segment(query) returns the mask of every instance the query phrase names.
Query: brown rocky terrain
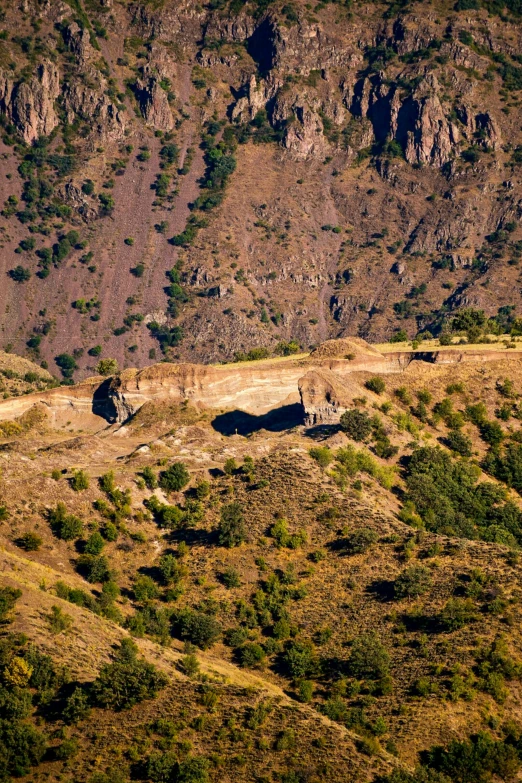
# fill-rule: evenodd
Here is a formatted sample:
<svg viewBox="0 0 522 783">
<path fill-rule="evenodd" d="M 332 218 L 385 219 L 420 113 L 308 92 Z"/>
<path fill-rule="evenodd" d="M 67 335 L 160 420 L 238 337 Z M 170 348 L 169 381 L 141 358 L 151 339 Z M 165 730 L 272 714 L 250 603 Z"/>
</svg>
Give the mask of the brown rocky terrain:
<svg viewBox="0 0 522 783">
<path fill-rule="evenodd" d="M 307 349 L 326 339 L 356 333 L 371 341 L 383 340 L 403 329 L 410 338 L 428 328 L 435 336 L 462 307 L 472 307 L 494 317 L 500 307 L 519 309 L 519 145 L 520 29 L 516 3 L 460 2 L 347 3 L 211 2 L 199 6 L 179 0 L 154 4 L 95 2 L 6 3 L 0 45 L 0 115 L 3 120 L 1 202 L 3 301 L 0 326 L 5 344 L 55 370 L 54 358 L 65 353 L 74 359 L 77 379 L 92 374 L 99 356 L 116 358 L 121 367 L 143 366 L 162 355 L 197 362 L 229 360 L 256 347 L 281 353 L 289 342 Z"/>
<path fill-rule="evenodd" d="M 522 366 L 518 350 L 474 346 L 418 351 L 377 349 L 356 338 L 324 343 L 308 355 L 214 367 L 164 364 L 0 401 L 1 514 L 1 585 L 22 590 L 10 626 L 2 626 L 2 634 L 22 632 L 58 665 L 67 667 L 67 682 L 48 706 L 35 695 L 33 725 L 44 730 L 49 751 L 23 780 L 74 780 L 98 783 L 120 770 L 121 780 L 157 780 L 151 761 L 158 753 L 178 759 L 205 758 L 203 781 L 298 780 L 385 780 L 416 783 L 410 772 L 432 746 L 471 741 L 477 731 L 511 748 L 519 726 L 521 669 L 519 540 L 522 535 L 522 509 L 515 461 L 508 481 L 489 459 L 519 452 Z M 444 502 L 439 497 L 435 518 L 414 497 L 410 463 L 425 452 L 445 455 L 460 476 L 459 491 L 470 481 L 474 499 L 497 486 L 509 512 L 489 527 L 463 528 L 441 522 Z M 69 724 L 65 704 L 75 686 L 88 690 L 120 640 L 134 637 L 139 654 L 165 674 L 168 682 L 156 697 L 119 712 L 92 702 L 91 711 Z M 222 539 L 223 513 L 231 507 L 241 510 L 245 525 L 235 546 Z M 360 639 L 381 657 L 357 674 L 352 652 Z M 183 632 L 184 611 L 212 627 L 212 638 Z M 350 429 L 340 414 L 355 411 L 372 422 L 372 435 Z M 162 478 L 170 466 L 182 463 L 188 472 L 179 489 L 169 488 Z M 405 573 L 425 580 L 418 592 L 402 594 L 398 586 Z M 70 536 L 53 515 L 61 502 L 76 526 Z M 471 520 L 481 513 L 464 494 L 458 501 Z M 469 444 L 468 456 L 459 456 L 456 432 Z M 160 577 L 167 562 L 177 564 L 171 578 Z M 501 436 L 492 450 L 490 442 L 495 423 Z M 99 538 L 104 554 L 88 554 Z M 509 781 L 514 775 L 500 770 L 495 779 Z M 95 560 L 107 573 L 88 571 Z M 441 780 L 460 782 L 457 771 Z"/>
</svg>

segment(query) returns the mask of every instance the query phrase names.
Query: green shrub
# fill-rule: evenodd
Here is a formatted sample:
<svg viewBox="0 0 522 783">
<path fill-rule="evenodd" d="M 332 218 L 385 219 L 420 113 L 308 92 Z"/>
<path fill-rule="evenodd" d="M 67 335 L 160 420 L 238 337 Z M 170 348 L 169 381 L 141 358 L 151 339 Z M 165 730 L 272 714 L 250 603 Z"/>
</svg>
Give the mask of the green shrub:
<svg viewBox="0 0 522 783">
<path fill-rule="evenodd" d="M 22 591 L 18 589 L 10 587 L 0 587 L 0 622 L 4 623 L 8 618 L 15 606 L 16 602 L 22 595 Z"/>
<path fill-rule="evenodd" d="M 102 583 L 111 581 L 113 574 L 106 557 L 102 555 L 98 556 L 83 554 L 78 558 L 77 567 L 80 573 L 91 583 Z"/>
<path fill-rule="evenodd" d="M 141 603 L 157 598 L 159 594 L 159 590 L 157 585 L 153 579 L 150 576 L 141 574 L 137 577 L 133 584 L 133 591 L 135 599 Z"/>
<path fill-rule="evenodd" d="M 47 618 L 50 630 L 54 634 L 59 634 L 69 629 L 72 624 L 72 617 L 64 612 L 59 606 L 53 605 Z"/>
<path fill-rule="evenodd" d="M 143 469 L 141 474 L 143 478 L 148 489 L 152 491 L 158 487 L 158 481 L 156 475 L 151 467 L 147 466 Z"/>
<path fill-rule="evenodd" d="M 99 361 L 96 367 L 96 372 L 101 375 L 105 376 L 109 376 L 118 373 L 118 364 L 116 360 L 112 358 L 106 358 Z"/>
<path fill-rule="evenodd" d="M 448 434 L 446 441 L 447 446 L 453 451 L 458 454 L 465 457 L 470 457 L 472 453 L 472 440 L 458 430 L 451 430 Z"/>
<path fill-rule="evenodd" d="M 77 686 L 68 697 L 62 712 L 62 717 L 65 723 L 71 724 L 75 724 L 87 718 L 90 712 L 90 706 L 89 697 L 84 688 Z"/>
<path fill-rule="evenodd" d="M 48 512 L 48 518 L 52 532 L 58 538 L 68 541 L 78 538 L 82 534 L 83 528 L 83 523 L 79 518 L 71 514 L 67 514 L 66 506 L 63 502 L 59 502 L 54 510 L 53 509 Z"/>
<path fill-rule="evenodd" d="M 386 385 L 383 379 L 377 376 L 376 376 L 367 380 L 364 385 L 369 390 L 375 393 L 380 395 L 385 389 Z"/>
<path fill-rule="evenodd" d="M 334 457 L 331 451 L 328 447 L 315 447 L 310 449 L 309 454 L 322 468 L 326 468 L 333 461 Z"/>
<path fill-rule="evenodd" d="M 306 532 L 302 529 L 291 535 L 288 529 L 286 520 L 281 518 L 276 521 L 270 529 L 270 535 L 276 542 L 279 547 L 287 547 L 293 549 L 297 549 L 306 543 Z"/>
<path fill-rule="evenodd" d="M 9 275 L 11 279 L 18 283 L 23 283 L 28 281 L 31 276 L 31 272 L 26 268 L 20 265 L 19 265 L 9 271 Z"/>
<path fill-rule="evenodd" d="M 373 545 L 378 541 L 378 534 L 372 529 L 363 527 L 356 530 L 352 533 L 350 535 L 347 542 L 347 551 L 351 554 L 359 554 L 364 553 Z"/>
<path fill-rule="evenodd" d="M 421 758 L 424 764 L 447 776 L 456 783 L 489 783 L 493 774 L 504 780 L 513 779 L 520 767 L 520 760 L 515 747 L 501 740 L 493 740 L 489 734 L 482 732 L 464 741 L 453 740 L 446 748 L 438 746 L 422 754 Z"/>
<path fill-rule="evenodd" d="M 79 470 L 74 472 L 72 477 L 70 481 L 71 488 L 75 491 L 83 491 L 89 488 L 89 478 L 86 472 L 82 470 Z"/>
<path fill-rule="evenodd" d="M 237 570 L 231 567 L 224 571 L 221 575 L 221 580 L 225 586 L 229 589 L 236 588 L 241 586 L 241 581 L 240 576 Z"/>
<path fill-rule="evenodd" d="M 298 691 L 298 696 L 299 700 L 303 703 L 309 703 L 312 701 L 314 689 L 314 683 L 309 680 L 301 680 L 299 684 Z"/>
<path fill-rule="evenodd" d="M 238 656 L 241 666 L 252 668 L 258 668 L 262 667 L 266 659 L 266 653 L 263 647 L 257 643 L 247 643 L 238 649 Z"/>
<path fill-rule="evenodd" d="M 390 659 L 388 652 L 377 636 L 373 632 L 356 637 L 352 642 L 350 654 L 348 661 L 348 667 L 351 675 L 357 678 L 378 680 L 388 675 Z"/>
<path fill-rule="evenodd" d="M 241 504 L 234 502 L 222 507 L 220 514 L 220 521 L 218 529 L 218 535 L 219 545 L 231 548 L 239 545 L 247 539 L 247 532 Z"/>
<path fill-rule="evenodd" d="M 313 643 L 306 641 L 296 641 L 289 642 L 283 656 L 284 663 L 292 679 L 297 680 L 305 679 L 318 674 L 319 664 Z"/>
<path fill-rule="evenodd" d="M 99 555 L 105 546 L 105 542 L 103 538 L 100 533 L 96 530 L 87 540 L 84 549 L 85 553 L 92 555 Z"/>
<path fill-rule="evenodd" d="M 409 598 L 414 598 L 422 595 L 430 589 L 432 583 L 431 574 L 427 567 L 420 565 L 413 565 L 403 571 L 396 579 L 394 585 L 394 594 L 396 599 Z"/>
<path fill-rule="evenodd" d="M 476 619 L 475 609 L 473 603 L 469 598 L 465 599 L 461 598 L 450 598 L 445 605 L 440 614 L 440 621 L 445 630 L 450 632 L 459 629 L 472 622 Z"/>
<path fill-rule="evenodd" d="M 92 698 L 97 706 L 118 711 L 129 708 L 147 699 L 155 698 L 160 690 L 168 683 L 167 676 L 157 670 L 155 666 L 144 660 L 138 659 L 136 645 L 128 638 L 124 638 L 114 657 L 114 661 L 103 666 L 98 676 L 92 684 Z"/>
<path fill-rule="evenodd" d="M 16 541 L 17 545 L 27 551 L 38 551 L 40 548 L 43 542 L 42 538 L 34 531 L 29 531 L 24 534 Z"/>
<path fill-rule="evenodd" d="M 340 420 L 340 424 L 342 431 L 346 433 L 349 437 L 356 441 L 365 441 L 371 433 L 372 429 L 372 419 L 365 411 L 361 411 L 357 409 L 351 409 L 342 414 Z"/>
<path fill-rule="evenodd" d="M 177 492 L 183 489 L 190 481 L 190 475 L 184 463 L 182 462 L 176 462 L 160 473 L 159 482 L 159 486 L 167 492 Z"/>
<path fill-rule="evenodd" d="M 222 630 L 220 623 L 213 617 L 204 613 L 187 608 L 182 610 L 175 615 L 173 628 L 176 634 L 180 638 L 189 642 L 203 649 L 209 648 L 217 641 L 221 634 Z"/>
</svg>

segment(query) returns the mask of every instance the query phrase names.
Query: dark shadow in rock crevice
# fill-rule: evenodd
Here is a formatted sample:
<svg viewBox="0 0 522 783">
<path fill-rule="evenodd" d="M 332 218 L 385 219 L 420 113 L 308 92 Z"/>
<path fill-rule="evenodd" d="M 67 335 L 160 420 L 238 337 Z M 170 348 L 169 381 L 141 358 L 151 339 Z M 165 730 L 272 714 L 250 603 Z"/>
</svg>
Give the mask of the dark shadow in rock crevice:
<svg viewBox="0 0 522 783">
<path fill-rule="evenodd" d="M 218 432 L 224 435 L 229 436 L 236 434 L 245 436 L 262 429 L 273 432 L 281 432 L 303 424 L 303 409 L 300 403 L 285 405 L 258 416 L 237 410 L 218 415 L 212 422 L 212 427 Z"/>
</svg>

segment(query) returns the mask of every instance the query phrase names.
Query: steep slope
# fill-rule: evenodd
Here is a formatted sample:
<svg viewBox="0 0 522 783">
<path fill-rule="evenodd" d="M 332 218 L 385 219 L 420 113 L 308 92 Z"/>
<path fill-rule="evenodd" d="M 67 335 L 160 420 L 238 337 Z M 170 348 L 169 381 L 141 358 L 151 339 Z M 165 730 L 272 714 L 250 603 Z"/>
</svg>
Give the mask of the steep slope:
<svg viewBox="0 0 522 783">
<path fill-rule="evenodd" d="M 506 358 L 445 364 L 410 361 L 386 373 L 344 368 L 358 359 L 341 359 L 347 343 L 319 348 L 314 362 L 341 400 L 334 416 L 310 426 L 288 421 L 282 405 L 279 420 L 242 413 L 233 407 L 192 404 L 171 394 L 165 380 L 173 368 L 123 374 L 120 381 L 151 397 L 124 425 L 90 427 L 88 419 L 47 419 L 2 437 L 0 526 L 2 585 L 21 589 L 11 631 L 22 632 L 59 666 L 66 664 L 71 676 L 44 699 L 33 690 L 33 716 L 47 732 L 50 749 L 28 779 L 57 779 L 65 775 L 90 783 L 106 782 L 118 768 L 121 780 L 161 781 L 155 756 L 162 753 L 171 766 L 203 757 L 205 782 L 262 779 L 287 782 L 332 780 L 391 781 L 490 779 L 511 780 L 519 768 L 521 662 L 519 549 L 522 539 L 520 416 L 521 365 L 517 352 L 505 351 Z M 115 698 L 112 686 L 92 684 L 108 660 L 122 663 L 116 645 L 132 635 L 139 654 L 167 675 L 168 683 L 138 704 L 115 713 L 104 699 Z M 65 727 L 75 686 L 80 687 L 87 710 Z M 87 384 L 59 389 L 61 395 L 87 399 Z M 386 356 L 355 341 L 359 361 Z M 279 377 L 279 366 L 304 360 L 260 362 Z M 244 366 L 218 368 L 242 377 Z M 34 662 L 34 654 L 22 647 L 18 656 Z M 486 770 L 477 777 L 472 763 Z M 424 771 L 409 775 L 420 762 Z"/>
<path fill-rule="evenodd" d="M 284 352 L 291 343 L 306 349 L 328 338 L 353 333 L 379 341 L 402 329 L 411 337 L 427 328 L 437 335 L 449 314 L 469 305 L 493 317 L 502 306 L 513 319 L 519 306 L 519 163 L 520 11 L 516 2 L 398 3 L 320 3 L 313 9 L 303 2 L 211 2 L 199 6 L 180 0 L 156 4 L 97 2 L 69 4 L 53 0 L 48 5 L 6 3 L 0 47 L 3 180 L 0 184 L 3 292 L 1 326 L 5 343 L 52 367 L 83 378 L 92 373 L 99 356 L 117 358 L 121 367 L 142 366 L 162 354 L 205 362 L 232 358 L 255 347 Z"/>
</svg>

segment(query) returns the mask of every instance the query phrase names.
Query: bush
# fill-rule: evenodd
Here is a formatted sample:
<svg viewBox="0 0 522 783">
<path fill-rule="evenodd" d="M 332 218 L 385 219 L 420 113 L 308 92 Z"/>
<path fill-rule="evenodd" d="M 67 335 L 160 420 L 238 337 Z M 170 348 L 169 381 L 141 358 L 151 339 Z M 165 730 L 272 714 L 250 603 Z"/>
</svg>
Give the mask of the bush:
<svg viewBox="0 0 522 783">
<path fill-rule="evenodd" d="M 88 717 L 90 710 L 90 706 L 89 697 L 84 688 L 77 686 L 68 698 L 62 711 L 62 717 L 65 723 L 70 724 L 75 724 Z"/>
<path fill-rule="evenodd" d="M 292 679 L 299 680 L 313 676 L 317 674 L 319 665 L 314 647 L 312 643 L 308 641 L 293 641 L 288 644 L 283 657 L 284 662 Z"/>
<path fill-rule="evenodd" d="M 63 502 L 59 502 L 54 510 L 48 511 L 48 518 L 52 532 L 57 538 L 68 541 L 78 538 L 82 534 L 83 526 L 81 519 L 71 514 L 67 514 L 66 506 Z"/>
<path fill-rule="evenodd" d="M 397 599 L 417 597 L 424 594 L 431 586 L 432 581 L 429 569 L 421 565 L 413 565 L 402 572 L 395 581 L 394 586 L 394 594 Z"/>
<path fill-rule="evenodd" d="M 102 555 L 100 556 L 95 556 L 87 554 L 83 554 L 78 558 L 77 565 L 79 572 L 91 583 L 102 583 L 111 581 L 113 575 L 106 557 Z"/>
<path fill-rule="evenodd" d="M 209 772 L 209 763 L 207 759 L 201 756 L 195 757 L 189 757 L 183 761 L 179 762 L 173 753 L 166 753 L 160 752 L 150 755 L 147 767 L 147 778 L 154 783 L 210 783 Z"/>
<path fill-rule="evenodd" d="M 225 586 L 229 589 L 236 588 L 241 586 L 241 581 L 240 576 L 237 570 L 233 568 L 227 568 L 221 575 L 221 580 Z"/>
<path fill-rule="evenodd" d="M 371 433 L 372 429 L 372 418 L 364 411 L 360 411 L 357 409 L 351 409 L 342 414 L 340 420 L 340 424 L 342 431 L 346 433 L 349 437 L 356 441 L 365 441 Z"/>
<path fill-rule="evenodd" d="M 310 449 L 309 454 L 322 468 L 326 468 L 332 462 L 334 458 L 331 450 L 327 447 L 315 447 Z"/>
<path fill-rule="evenodd" d="M 350 655 L 348 661 L 348 667 L 351 675 L 357 678 L 365 679 L 366 678 L 375 680 L 384 678 L 388 675 L 390 658 L 386 649 L 375 634 L 369 633 L 355 638 L 352 643 Z"/>
<path fill-rule="evenodd" d="M 472 453 L 472 440 L 458 430 L 451 430 L 446 439 L 446 444 L 451 450 L 460 455 L 466 457 L 470 457 Z"/>
<path fill-rule="evenodd" d="M 167 492 L 177 492 L 182 490 L 190 481 L 190 475 L 184 463 L 182 462 L 175 462 L 168 469 L 160 473 L 159 482 L 159 486 Z"/>
<path fill-rule="evenodd" d="M 0 587 L 0 622 L 5 622 L 5 621 L 13 610 L 17 600 L 23 595 L 21 590 L 9 587 Z"/>
<path fill-rule="evenodd" d="M 246 643 L 238 650 L 238 656 L 241 666 L 252 668 L 261 668 L 266 659 L 266 653 L 263 647 L 257 643 Z"/>
<path fill-rule="evenodd" d="M 350 554 L 358 554 L 366 552 L 368 549 L 378 541 L 378 534 L 373 530 L 369 528 L 360 528 L 352 533 L 348 538 L 347 549 Z"/>
<path fill-rule="evenodd" d="M 500 740 L 494 740 L 486 733 L 482 732 L 465 741 L 454 740 L 445 748 L 438 746 L 423 753 L 421 757 L 424 764 L 447 776 L 456 783 L 489 783 L 493 774 L 503 780 L 513 779 L 520 767 L 520 760 L 516 748 Z"/>
<path fill-rule="evenodd" d="M 27 551 L 38 551 L 42 545 L 43 541 L 41 537 L 33 531 L 29 531 L 22 535 L 16 542 L 18 546 Z"/>
<path fill-rule="evenodd" d="M 141 474 L 145 482 L 147 488 L 152 491 L 158 487 L 158 481 L 156 475 L 150 466 L 146 466 L 143 470 Z"/>
<path fill-rule="evenodd" d="M 105 546 L 105 542 L 103 538 L 100 533 L 96 530 L 87 540 L 84 549 L 85 553 L 92 555 L 99 555 Z"/>
<path fill-rule="evenodd" d="M 69 629 L 72 623 L 72 617 L 64 612 L 60 607 L 53 605 L 50 613 L 47 618 L 50 629 L 53 634 L 61 633 Z"/>
<path fill-rule="evenodd" d="M 369 390 L 375 393 L 380 395 L 385 389 L 386 385 L 383 379 L 377 376 L 376 376 L 367 380 L 364 385 Z"/>
<path fill-rule="evenodd" d="M 154 580 L 149 575 L 139 575 L 134 582 L 133 587 L 134 598 L 139 602 L 142 603 L 152 600 L 158 597 L 159 593 L 158 587 Z"/>
<path fill-rule="evenodd" d="M 243 511 L 241 504 L 234 502 L 221 507 L 220 521 L 218 529 L 218 539 L 220 545 L 230 548 L 237 546 L 246 540 L 247 536 L 246 526 L 244 522 Z"/>
<path fill-rule="evenodd" d="M 309 680 L 301 680 L 299 684 L 298 691 L 298 696 L 299 700 L 303 703 L 309 703 L 312 701 L 314 689 L 314 683 Z"/>
<path fill-rule="evenodd" d="M 71 488 L 75 491 L 83 491 L 89 488 L 89 478 L 86 472 L 82 470 L 77 470 L 79 471 L 75 471 L 70 481 Z"/>
<path fill-rule="evenodd" d="M 74 371 L 78 368 L 74 357 L 66 353 L 63 353 L 55 357 L 55 363 L 59 368 L 64 378 L 68 379 L 72 378 Z"/>
<path fill-rule="evenodd" d="M 157 670 L 155 666 L 137 657 L 138 650 L 134 642 L 128 638 L 124 638 L 121 643 L 116 653 L 114 662 L 103 666 L 97 678 L 92 684 L 92 697 L 97 706 L 118 711 L 129 708 L 147 699 L 155 698 L 160 690 L 168 683 L 167 676 Z"/>
<path fill-rule="evenodd" d="M 505 501 L 505 490 L 489 482 L 478 482 L 481 470 L 474 464 L 455 459 L 447 452 L 437 447 L 423 447 L 413 452 L 407 467 L 407 497 L 428 529 L 448 535 L 487 539 L 491 536 L 490 527 L 499 526 L 518 540 L 522 542 L 522 513 L 511 503 Z M 501 471 L 502 456 L 493 452 L 486 457 L 483 467 L 498 478 L 502 478 Z"/>
<path fill-rule="evenodd" d="M 109 376 L 118 373 L 118 364 L 116 360 L 112 358 L 106 358 L 99 361 L 96 367 L 96 372 L 103 376 Z"/>
<path fill-rule="evenodd" d="M 46 742 L 44 736 L 31 725 L 15 721 L 0 721 L 0 746 L 2 750 L 1 765 L 2 774 L 6 774 L 5 780 L 9 780 L 9 774 L 18 777 L 28 775 L 32 766 L 36 766 L 42 758 L 46 749 Z"/>
<path fill-rule="evenodd" d="M 23 283 L 29 280 L 31 276 L 31 272 L 26 268 L 20 265 L 19 265 L 9 271 L 9 275 L 11 279 L 18 283 Z"/>
<path fill-rule="evenodd" d="M 293 549 L 297 549 L 306 543 L 306 532 L 302 529 L 292 535 L 288 530 L 286 519 L 278 519 L 270 529 L 270 534 L 272 538 L 274 538 L 279 547 L 287 547 Z"/>
<path fill-rule="evenodd" d="M 220 636 L 222 631 L 220 623 L 213 617 L 204 613 L 189 609 L 184 609 L 175 616 L 174 621 L 174 629 L 181 639 L 188 641 L 202 649 L 206 649 L 212 646 Z"/>
<path fill-rule="evenodd" d="M 469 598 L 465 599 L 461 598 L 449 598 L 440 615 L 440 621 L 445 630 L 451 632 L 459 629 L 472 622 L 476 619 L 476 615 L 473 603 Z"/>
</svg>

